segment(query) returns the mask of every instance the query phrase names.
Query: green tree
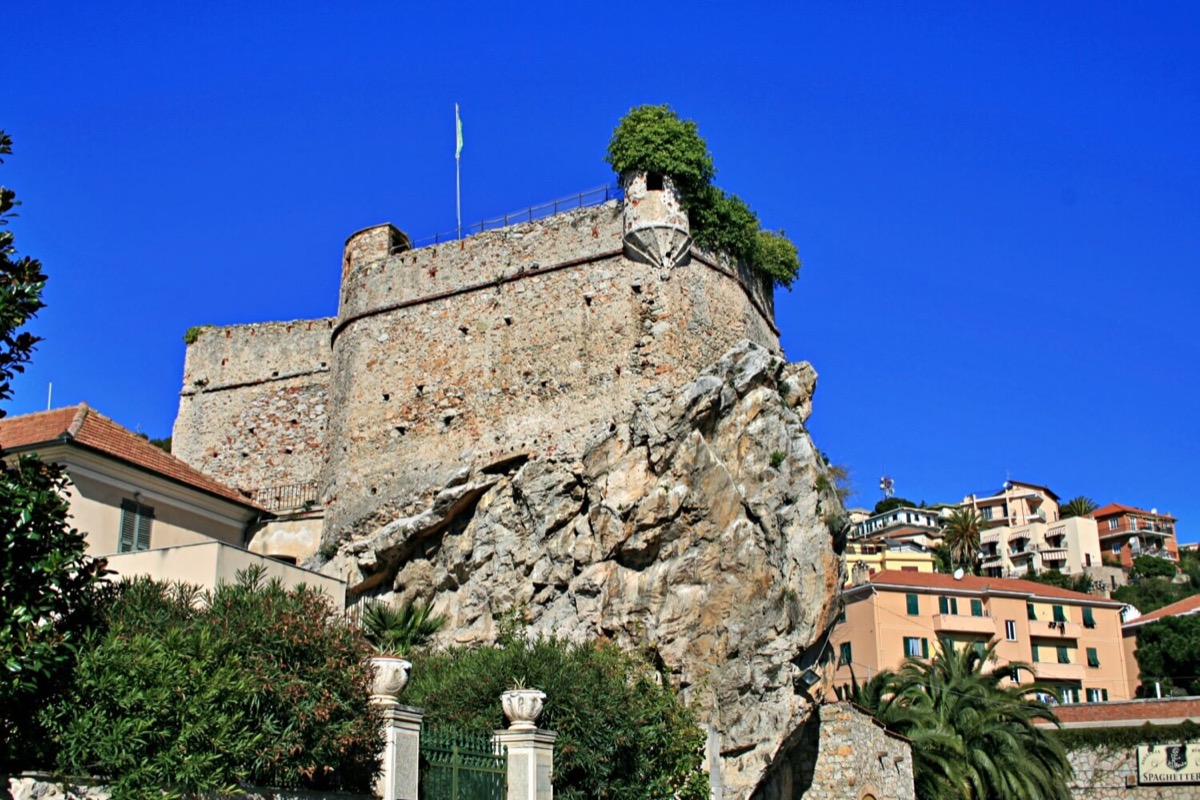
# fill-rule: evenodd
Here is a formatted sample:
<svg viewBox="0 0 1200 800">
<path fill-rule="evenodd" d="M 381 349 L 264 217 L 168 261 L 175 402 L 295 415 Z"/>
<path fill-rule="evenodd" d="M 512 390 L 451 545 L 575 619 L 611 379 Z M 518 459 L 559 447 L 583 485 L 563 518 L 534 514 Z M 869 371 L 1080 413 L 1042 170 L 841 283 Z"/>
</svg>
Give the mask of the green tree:
<svg viewBox="0 0 1200 800">
<path fill-rule="evenodd" d="M 410 655 L 414 649 L 426 644 L 446 623 L 445 617 L 433 614 L 431 605 L 413 601 L 398 608 L 381 602 L 369 602 L 363 614 L 362 623 L 365 636 L 378 652 L 406 656 Z"/>
<path fill-rule="evenodd" d="M 633 171 L 655 172 L 671 176 L 688 204 L 709 186 L 716 173 L 711 154 L 705 141 L 700 136 L 695 122 L 681 119 L 669 105 L 643 105 L 631 109 L 615 127 L 607 149 L 606 161 L 618 175 Z"/>
<path fill-rule="evenodd" d="M 704 736 L 693 715 L 671 687 L 669 677 L 653 668 L 650 658 L 624 652 L 610 641 L 575 645 L 554 639 L 524 637 L 508 629 L 496 647 L 456 649 L 425 656 L 402 697 L 405 702 L 425 708 L 425 724 L 486 733 L 505 725 L 499 699 L 501 692 L 518 685 L 543 690 L 547 696 L 539 725 L 556 731 L 554 795 L 569 800 L 600 798 L 703 800 L 710 794 L 702 756 Z"/>
<path fill-rule="evenodd" d="M 262 786 L 369 791 L 377 768 L 381 718 L 368 701 L 372 679 L 369 645 L 324 595 L 308 587 L 286 588 L 277 579 L 264 583 L 262 569 L 250 569 L 212 592 L 140 579 L 121 583 L 119 599 L 108 609 L 106 630 L 90 632 L 81 650 L 71 691 L 46 713 L 60 747 L 58 767 L 68 774 L 93 774 L 108 782 L 117 798 L 161 797 L 164 788 L 186 793 L 218 792 L 245 782 Z"/>
<path fill-rule="evenodd" d="M 1081 517 L 1086 516 L 1097 509 L 1098 505 L 1091 498 L 1081 495 L 1073 498 L 1060 506 L 1060 518 L 1064 519 L 1072 517 Z"/>
<path fill-rule="evenodd" d="M 912 739 L 916 796 L 933 800 L 1045 800 L 1071 797 L 1066 786 L 1072 771 L 1062 744 L 1045 730 L 1034 725 L 1038 721 L 1058 722 L 1050 707 L 1037 697 L 1053 690 L 1039 683 L 1006 684 L 1005 679 L 1014 674 L 1033 675 L 1029 665 L 1013 661 L 1000 670 L 986 668 L 996 661 L 994 641 L 979 649 L 968 646 L 957 652 L 943 640 L 933 659 L 908 658 L 897 673 L 882 672 L 856 695 L 859 701 L 888 727 Z"/>
<path fill-rule="evenodd" d="M 873 513 L 877 515 L 896 509 L 905 507 L 912 508 L 922 507 L 912 501 L 902 497 L 894 496 L 876 502 Z"/>
<path fill-rule="evenodd" d="M 966 507 L 958 507 L 951 512 L 943 529 L 943 541 L 949 549 L 951 559 L 955 566 L 962 567 L 969 572 L 978 572 L 978 562 L 981 534 L 984 528 L 984 520 L 974 508 Z"/>
<path fill-rule="evenodd" d="M 1168 689 L 1175 688 L 1180 694 L 1200 695 L 1200 615 L 1167 617 L 1138 628 L 1135 656 L 1138 662 L 1141 685 L 1138 691 L 1138 696 L 1155 696 L 1154 685 L 1157 681 Z"/>
<path fill-rule="evenodd" d="M 1175 584 L 1165 578 L 1140 578 L 1126 585 L 1118 587 L 1112 594 L 1113 599 L 1133 606 L 1143 613 L 1148 613 L 1197 593 L 1189 584 Z"/>
<path fill-rule="evenodd" d="M 0 750 L 0 772 L 40 765 L 46 757 L 46 738 L 37 718 L 38 709 L 61 693 L 69 681 L 76 646 L 93 619 L 104 585 L 105 562 L 86 557 L 84 535 L 68 525 L 67 482 L 62 469 L 26 455 L 14 460 L 0 460 Z M 12 398 L 11 380 L 24 370 L 39 339 L 21 328 L 44 306 L 41 298 L 46 279 L 39 260 L 16 253 L 14 234 L 6 229 L 19 203 L 13 190 L 0 186 L 0 402 Z M 0 130 L 0 156 L 11 154 L 11 139 Z"/>
<path fill-rule="evenodd" d="M 1083 593 L 1089 593 L 1092 587 L 1092 579 L 1086 574 L 1071 576 L 1065 575 L 1055 568 L 1041 572 L 1031 572 L 1025 575 L 1025 579 L 1040 583 Z"/>
<path fill-rule="evenodd" d="M 1175 565 L 1169 560 L 1152 556 L 1139 556 L 1133 559 L 1133 571 L 1137 576 L 1147 578 L 1164 578 L 1173 579 L 1177 573 Z"/>
</svg>

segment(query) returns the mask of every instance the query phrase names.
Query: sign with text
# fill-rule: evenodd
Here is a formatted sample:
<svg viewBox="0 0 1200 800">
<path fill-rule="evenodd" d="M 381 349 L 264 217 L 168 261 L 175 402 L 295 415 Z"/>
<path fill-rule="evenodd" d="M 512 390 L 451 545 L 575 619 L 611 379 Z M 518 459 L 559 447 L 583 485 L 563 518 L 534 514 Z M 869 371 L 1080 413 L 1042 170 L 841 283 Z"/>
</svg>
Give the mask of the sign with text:
<svg viewBox="0 0 1200 800">
<path fill-rule="evenodd" d="M 1190 743 L 1145 745 L 1138 746 L 1138 784 L 1200 784 L 1200 741 Z"/>
</svg>

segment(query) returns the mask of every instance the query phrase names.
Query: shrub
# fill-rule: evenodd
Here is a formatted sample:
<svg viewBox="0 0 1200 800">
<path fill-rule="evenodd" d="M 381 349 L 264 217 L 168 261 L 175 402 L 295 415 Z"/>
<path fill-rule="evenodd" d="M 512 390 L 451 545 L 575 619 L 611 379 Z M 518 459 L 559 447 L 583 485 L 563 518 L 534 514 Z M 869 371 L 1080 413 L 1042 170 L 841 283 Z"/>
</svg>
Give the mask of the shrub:
<svg viewBox="0 0 1200 800">
<path fill-rule="evenodd" d="M 1174 564 L 1170 561 L 1152 556 L 1140 556 L 1133 559 L 1133 569 L 1139 576 L 1150 577 L 1174 578 L 1177 570 Z"/>
<path fill-rule="evenodd" d="M 61 769 L 72 774 L 92 774 L 109 782 L 116 797 L 159 797 L 164 788 L 196 793 L 222 791 L 239 784 L 365 791 L 371 787 L 381 744 L 378 713 L 368 702 L 371 677 L 368 646 L 320 593 L 308 588 L 285 589 L 278 580 L 263 583 L 261 569 L 251 569 L 209 594 L 183 585 L 169 586 L 142 578 L 125 583 L 108 616 L 108 630 L 91 634 L 82 649 L 71 694 L 48 713 L 58 733 Z"/>
<path fill-rule="evenodd" d="M 751 260 L 758 270 L 788 289 L 797 276 L 801 266 L 796 246 L 786 236 L 784 231 L 775 232 L 764 230 L 758 230 L 754 253 Z"/>
<path fill-rule="evenodd" d="M 676 111 L 665 105 L 641 105 L 630 110 L 614 129 L 605 160 L 618 175 L 631 171 L 641 171 L 661 173 L 672 177 L 686 201 L 707 188 L 715 175 L 712 157 L 694 122 L 680 119 Z"/>
<path fill-rule="evenodd" d="M 770 463 L 773 468 L 777 468 L 782 465 L 786 458 L 786 454 L 782 451 L 776 450 L 770 454 Z"/>
<path fill-rule="evenodd" d="M 548 695 L 539 725 L 557 731 L 554 784 L 556 798 L 567 800 L 598 797 L 706 800 L 710 789 L 702 765 L 704 735 L 664 675 L 657 673 L 644 658 L 624 652 L 609 642 L 574 645 L 555 639 L 521 637 L 510 633 L 503 635 L 497 648 L 455 649 L 428 657 L 416 667 L 403 701 L 425 708 L 425 724 L 486 733 L 505 726 L 499 696 L 504 690 L 520 685 L 541 689 Z"/>
</svg>

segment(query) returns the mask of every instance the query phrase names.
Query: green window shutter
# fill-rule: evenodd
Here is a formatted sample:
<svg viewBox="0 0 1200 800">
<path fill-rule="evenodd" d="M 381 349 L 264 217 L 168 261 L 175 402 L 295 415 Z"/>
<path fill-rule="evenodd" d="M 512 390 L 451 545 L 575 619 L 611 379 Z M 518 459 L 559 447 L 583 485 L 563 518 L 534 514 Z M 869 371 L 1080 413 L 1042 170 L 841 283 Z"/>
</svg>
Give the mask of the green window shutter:
<svg viewBox="0 0 1200 800">
<path fill-rule="evenodd" d="M 135 548 L 136 542 L 137 522 L 136 505 L 130 501 L 124 499 L 121 504 L 121 518 L 118 548 L 118 553 L 132 552 Z"/>
<path fill-rule="evenodd" d="M 921 646 L 922 658 L 929 658 L 929 653 L 928 638 L 921 638 Z"/>
<path fill-rule="evenodd" d="M 843 606 L 840 611 L 837 622 L 841 623 L 845 623 L 847 618 L 846 613 L 846 608 Z"/>
<path fill-rule="evenodd" d="M 919 599 L 917 594 L 906 594 L 907 611 L 908 615 L 919 615 Z"/>
<path fill-rule="evenodd" d="M 851 664 L 852 660 L 852 650 L 851 643 L 845 642 L 840 645 L 839 666 Z"/>
<path fill-rule="evenodd" d="M 1067 622 L 1064 610 L 1061 605 L 1053 605 L 1053 622 Z"/>
<path fill-rule="evenodd" d="M 138 506 L 137 542 L 136 550 L 147 550 L 150 546 L 150 541 L 151 527 L 154 513 L 152 508 L 145 506 Z"/>
<path fill-rule="evenodd" d="M 1098 657 L 1097 649 L 1090 647 L 1086 649 L 1087 661 L 1089 667 L 1099 667 L 1100 663 Z"/>
<path fill-rule="evenodd" d="M 1031 645 L 1032 659 L 1033 663 L 1037 663 L 1040 661 L 1039 654 L 1039 645 Z"/>
<path fill-rule="evenodd" d="M 1033 603 L 1027 603 L 1027 615 L 1029 620 L 1037 621 L 1037 618 L 1035 608 Z"/>
<path fill-rule="evenodd" d="M 1083 624 L 1088 628 L 1095 628 L 1096 624 L 1092 607 L 1085 606 L 1082 610 Z"/>
<path fill-rule="evenodd" d="M 985 650 L 985 646 L 983 642 L 979 641 L 975 641 L 972 645 L 977 655 L 981 657 L 984 655 Z"/>
<path fill-rule="evenodd" d="M 939 612 L 942 614 L 948 614 L 948 601 L 947 597 L 943 596 L 939 596 Z"/>
<path fill-rule="evenodd" d="M 950 600 L 950 613 L 953 615 L 958 615 L 958 605 L 957 598 L 953 597 Z"/>
<path fill-rule="evenodd" d="M 1069 652 L 1068 647 L 1064 646 L 1057 646 L 1057 653 L 1058 663 L 1062 664 L 1066 664 L 1070 663 Z"/>
<path fill-rule="evenodd" d="M 971 615 L 975 617 L 979 617 L 983 616 L 982 603 L 981 599 L 971 599 Z"/>
<path fill-rule="evenodd" d="M 1101 689 L 1102 700 L 1106 702 L 1109 700 L 1109 694 L 1107 689 Z"/>
</svg>

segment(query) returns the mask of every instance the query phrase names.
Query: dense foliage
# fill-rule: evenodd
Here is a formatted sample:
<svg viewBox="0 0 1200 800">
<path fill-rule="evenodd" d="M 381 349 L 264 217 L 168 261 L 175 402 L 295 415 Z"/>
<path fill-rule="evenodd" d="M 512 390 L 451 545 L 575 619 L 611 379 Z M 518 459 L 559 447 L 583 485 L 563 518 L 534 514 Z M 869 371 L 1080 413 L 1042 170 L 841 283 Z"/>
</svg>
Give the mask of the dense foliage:
<svg viewBox="0 0 1200 800">
<path fill-rule="evenodd" d="M 951 562 L 956 568 L 961 567 L 969 573 L 978 573 L 981 534 L 984 528 L 984 520 L 974 508 L 961 507 L 952 510 L 943 528 L 943 542 L 947 546 Z"/>
<path fill-rule="evenodd" d="M 68 524 L 68 504 L 63 494 L 67 483 L 62 469 L 29 456 L 0 461 L 0 772 L 42 763 L 46 755 L 46 737 L 37 720 L 37 709 L 60 694 L 70 679 L 74 649 L 91 620 L 103 589 L 104 562 L 86 558 L 84 536 Z M 0 186 L 0 401 L 11 399 L 11 380 L 25 368 L 39 339 L 21 328 L 44 306 L 41 298 L 46 278 L 37 259 L 16 254 L 14 233 L 6 229 L 19 202 L 13 190 Z M 0 130 L 0 156 L 11 154 L 11 139 Z"/>
<path fill-rule="evenodd" d="M 746 263 L 778 284 L 789 288 L 802 266 L 795 246 L 782 231 L 762 230 L 757 216 L 743 200 L 711 184 L 716 172 L 711 154 L 694 121 L 681 119 L 668 105 L 643 105 L 631 109 L 616 126 L 608 146 L 606 160 L 617 174 L 640 171 L 669 175 L 675 182 L 687 210 L 694 240 L 702 247 L 723 252 Z"/>
<path fill-rule="evenodd" d="M 584 798 L 705 800 L 710 792 L 702 764 L 703 733 L 664 675 L 660 675 L 644 658 L 624 652 L 608 641 L 574 645 L 554 639 L 524 637 L 508 629 L 495 648 L 455 649 L 422 658 L 402 699 L 425 709 L 425 724 L 487 733 L 505 726 L 499 696 L 504 691 L 518 685 L 543 690 L 547 696 L 539 726 L 557 731 L 554 783 L 556 799 L 580 800 Z"/>
<path fill-rule="evenodd" d="M 1153 556 L 1139 556 L 1133 559 L 1133 572 L 1140 577 L 1156 577 L 1172 579 L 1176 576 L 1177 570 L 1173 562 Z"/>
<path fill-rule="evenodd" d="M 1168 579 L 1160 577 L 1141 577 L 1131 574 L 1131 582 L 1114 590 L 1112 594 L 1113 599 L 1133 606 L 1143 613 L 1148 613 L 1198 593 L 1196 586 L 1190 582 L 1176 584 Z"/>
<path fill-rule="evenodd" d="M 380 602 L 368 601 L 362 619 L 363 632 L 368 642 L 380 653 L 405 657 L 410 656 L 413 650 L 427 643 L 446 623 L 445 617 L 433 614 L 431 605 L 415 601 L 396 607 Z"/>
<path fill-rule="evenodd" d="M 1036 696 L 1053 690 L 1037 682 L 1003 685 L 1013 669 L 1031 676 L 1030 665 L 1012 661 L 1007 669 L 985 670 L 987 664 L 995 660 L 995 642 L 979 650 L 968 646 L 957 652 L 943 641 L 933 659 L 908 658 L 897 673 L 884 671 L 856 691 L 854 697 L 888 727 L 912 739 L 916 795 L 924 800 L 1038 800 L 1070 798 L 1066 783 L 1072 772 L 1062 743 L 1034 724 L 1039 719 L 1058 723 L 1050 707 Z"/>
<path fill-rule="evenodd" d="M 59 767 L 69 774 L 93 774 L 108 781 L 116 797 L 158 797 L 164 788 L 190 792 L 214 792 L 247 782 L 263 786 L 326 788 L 365 791 L 371 786 L 381 744 L 378 713 L 368 704 L 371 676 L 368 646 L 334 609 L 326 596 L 307 587 L 287 589 L 277 580 L 264 583 L 260 569 L 249 570 L 211 593 L 142 579 L 125 582 L 107 614 L 105 630 L 90 632 L 81 650 L 71 693 L 46 713 L 60 743 Z"/>
<path fill-rule="evenodd" d="M 1148 722 L 1139 726 L 1059 729 L 1051 733 L 1069 752 L 1084 749 L 1131 749 L 1144 744 L 1165 744 L 1200 740 L 1200 725 L 1190 721 L 1175 725 L 1155 725 Z"/>
<path fill-rule="evenodd" d="M 1055 568 L 1041 572 L 1032 571 L 1025 575 L 1024 579 L 1082 593 L 1089 593 L 1092 587 L 1092 578 L 1085 573 L 1071 576 L 1065 575 Z"/>
<path fill-rule="evenodd" d="M 1081 517 L 1086 516 L 1097 509 L 1098 505 L 1090 498 L 1082 495 L 1078 495 L 1060 506 L 1060 518 L 1064 519 L 1072 517 Z"/>
<path fill-rule="evenodd" d="M 877 515 L 899 508 L 925 508 L 924 500 L 919 505 L 906 498 L 896 496 L 892 496 L 879 501 L 874 506 L 873 513 Z"/>
<path fill-rule="evenodd" d="M 1135 656 L 1139 666 L 1139 696 L 1155 697 L 1154 682 L 1160 682 L 1165 693 L 1178 693 L 1190 695 L 1200 695 L 1200 615 L 1185 616 L 1169 616 L 1138 628 Z"/>
</svg>

